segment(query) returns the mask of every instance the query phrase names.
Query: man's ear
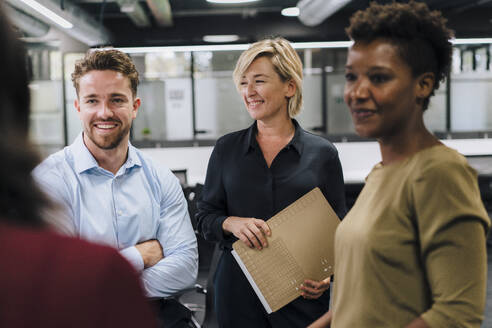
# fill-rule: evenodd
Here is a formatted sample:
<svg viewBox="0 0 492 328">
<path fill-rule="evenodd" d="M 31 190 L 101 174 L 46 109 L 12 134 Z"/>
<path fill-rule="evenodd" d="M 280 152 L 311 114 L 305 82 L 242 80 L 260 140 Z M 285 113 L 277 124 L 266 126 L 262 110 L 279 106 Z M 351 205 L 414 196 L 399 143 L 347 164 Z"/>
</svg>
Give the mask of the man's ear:
<svg viewBox="0 0 492 328">
<path fill-rule="evenodd" d="M 133 111 L 132 116 L 134 120 L 137 116 L 137 113 L 139 108 L 141 104 L 141 99 L 137 97 L 133 100 Z"/>
<path fill-rule="evenodd" d="M 74 101 L 74 106 L 78 113 L 80 113 L 80 104 L 78 98 L 78 96 Z"/>
<path fill-rule="evenodd" d="M 435 77 L 434 73 L 430 72 L 428 72 L 421 74 L 418 78 L 417 82 L 417 86 L 416 95 L 418 99 L 425 99 L 429 97 L 434 89 L 435 82 Z"/>
</svg>

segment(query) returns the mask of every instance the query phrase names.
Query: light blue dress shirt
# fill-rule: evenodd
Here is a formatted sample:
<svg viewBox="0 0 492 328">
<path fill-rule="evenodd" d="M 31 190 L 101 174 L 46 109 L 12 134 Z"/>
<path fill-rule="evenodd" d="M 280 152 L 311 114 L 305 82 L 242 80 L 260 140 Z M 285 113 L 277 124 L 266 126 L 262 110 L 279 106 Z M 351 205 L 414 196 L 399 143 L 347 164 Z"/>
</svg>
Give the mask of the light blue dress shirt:
<svg viewBox="0 0 492 328">
<path fill-rule="evenodd" d="M 86 147 L 81 133 L 73 144 L 50 156 L 34 169 L 33 174 L 40 185 L 61 207 L 50 221 L 55 222 L 62 232 L 119 249 L 122 255 L 140 272 L 144 288 L 148 297 L 167 297 L 194 284 L 197 275 L 198 265 L 197 241 L 190 220 L 186 201 L 178 180 L 170 170 L 158 165 L 136 148 L 129 144 L 127 160 L 118 171 L 116 175 L 98 166 L 95 159 Z M 158 239 L 163 249 L 164 258 L 152 267 L 144 269 L 143 259 L 134 245 L 151 239 Z"/>
</svg>

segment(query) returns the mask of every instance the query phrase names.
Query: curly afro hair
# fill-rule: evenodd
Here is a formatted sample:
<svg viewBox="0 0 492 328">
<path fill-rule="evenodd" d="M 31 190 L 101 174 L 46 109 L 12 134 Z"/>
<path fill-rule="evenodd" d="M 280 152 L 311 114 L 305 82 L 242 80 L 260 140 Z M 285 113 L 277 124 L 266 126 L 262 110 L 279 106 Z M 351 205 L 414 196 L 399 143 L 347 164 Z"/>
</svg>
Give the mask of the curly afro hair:
<svg viewBox="0 0 492 328">
<path fill-rule="evenodd" d="M 412 1 L 408 3 L 399 3 L 395 2 L 383 5 L 372 2 L 367 9 L 358 11 L 350 18 L 350 26 L 346 28 L 347 35 L 355 42 L 370 42 L 376 39 L 387 39 L 398 47 L 401 58 L 410 66 L 414 77 L 426 72 L 432 72 L 435 76 L 435 82 L 433 91 L 423 104 L 423 110 L 427 109 L 430 97 L 449 73 L 452 57 L 452 45 L 450 41 L 454 32 L 446 27 L 446 20 L 439 11 L 430 11 L 425 3 Z"/>
</svg>

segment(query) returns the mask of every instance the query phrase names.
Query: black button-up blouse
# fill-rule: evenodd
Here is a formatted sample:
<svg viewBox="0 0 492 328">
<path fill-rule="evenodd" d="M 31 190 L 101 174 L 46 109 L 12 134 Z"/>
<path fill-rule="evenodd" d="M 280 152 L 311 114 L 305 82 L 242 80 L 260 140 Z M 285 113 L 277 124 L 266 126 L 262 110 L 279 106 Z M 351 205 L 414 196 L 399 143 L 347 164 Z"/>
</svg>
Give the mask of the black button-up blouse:
<svg viewBox="0 0 492 328">
<path fill-rule="evenodd" d="M 297 121 L 293 120 L 295 127 L 294 138 L 279 152 L 269 168 L 256 139 L 257 129 L 256 122 L 247 129 L 228 134 L 218 139 L 209 161 L 205 184 L 199 201 L 197 214 L 198 228 L 206 240 L 220 242 L 223 249 L 231 249 L 231 244 L 238 239 L 232 235 L 225 235 L 222 228 L 223 221 L 229 216 L 248 217 L 267 220 L 315 187 L 319 187 L 330 204 L 339 217 L 343 218 L 346 212 L 343 175 L 336 148 L 327 140 L 321 137 L 307 132 L 300 127 Z"/>
</svg>

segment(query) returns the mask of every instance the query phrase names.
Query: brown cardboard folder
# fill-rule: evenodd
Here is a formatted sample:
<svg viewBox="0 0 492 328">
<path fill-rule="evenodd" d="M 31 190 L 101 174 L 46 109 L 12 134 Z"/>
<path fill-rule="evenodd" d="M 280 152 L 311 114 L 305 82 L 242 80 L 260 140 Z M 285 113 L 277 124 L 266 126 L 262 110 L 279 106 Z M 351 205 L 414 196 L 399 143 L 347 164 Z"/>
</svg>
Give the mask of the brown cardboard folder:
<svg viewBox="0 0 492 328">
<path fill-rule="evenodd" d="M 300 285 L 307 279 L 319 281 L 328 277 L 333 274 L 334 256 L 334 239 L 335 231 L 339 223 L 339 219 L 323 195 L 319 188 L 315 188 L 306 194 L 267 221 L 272 233 L 268 239 L 268 246 L 261 251 L 247 247 L 242 241 L 238 241 L 233 244 L 233 255 L 255 291 L 268 313 L 276 311 L 301 295 Z"/>
</svg>

